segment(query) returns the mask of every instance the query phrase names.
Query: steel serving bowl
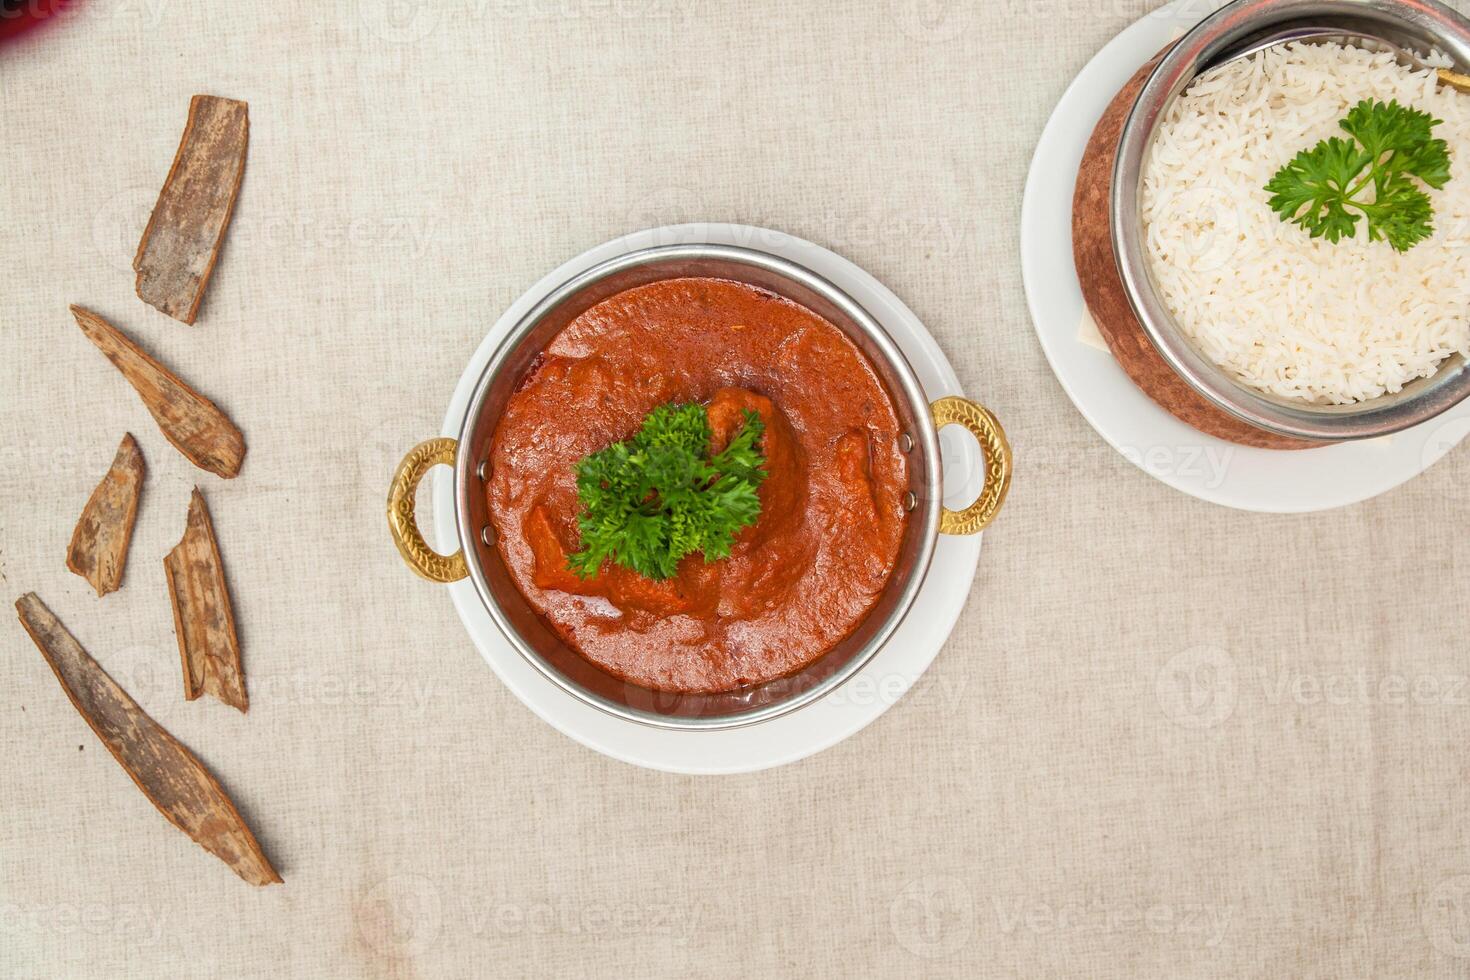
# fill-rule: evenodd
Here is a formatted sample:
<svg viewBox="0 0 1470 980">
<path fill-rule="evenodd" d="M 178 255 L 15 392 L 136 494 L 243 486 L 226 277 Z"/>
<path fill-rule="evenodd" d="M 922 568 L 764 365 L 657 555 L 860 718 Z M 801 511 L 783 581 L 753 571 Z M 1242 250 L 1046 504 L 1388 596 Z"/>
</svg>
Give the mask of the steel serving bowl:
<svg viewBox="0 0 1470 980">
<path fill-rule="evenodd" d="M 953 395 L 930 403 L 902 353 L 874 317 L 835 285 L 795 263 L 761 252 L 737 247 L 704 244 L 651 247 L 606 261 L 559 285 L 516 324 L 492 356 L 475 387 L 456 439 L 439 438 L 417 445 L 397 468 L 388 497 L 389 528 L 403 558 L 422 577 L 445 584 L 468 576 L 495 623 L 518 652 L 543 675 L 580 700 L 623 718 L 667 729 L 726 729 L 767 720 L 815 701 L 853 675 L 876 654 L 912 606 L 931 563 L 937 534 L 974 534 L 987 525 L 1003 504 L 1010 482 L 1011 454 L 1001 426 L 983 406 Z M 496 546 L 486 498 L 486 483 L 494 429 L 519 381 L 555 335 L 585 310 L 625 289 L 682 276 L 741 281 L 785 297 L 826 318 L 859 346 L 874 365 L 893 401 L 908 446 L 911 511 L 894 571 L 876 606 L 850 636 L 799 672 L 756 686 L 722 694 L 692 695 L 652 691 L 607 673 L 571 649 L 527 603 L 509 575 Z M 985 484 L 979 499 L 960 512 L 944 508 L 938 429 L 956 423 L 974 433 L 985 456 Z M 426 472 L 439 463 L 453 466 L 459 551 L 450 557 L 433 552 L 424 540 L 414 518 L 415 489 Z"/>
<path fill-rule="evenodd" d="M 1306 440 L 1335 442 L 1383 436 L 1429 420 L 1470 396 L 1470 369 L 1460 353 L 1448 358 L 1431 377 L 1417 379 L 1394 393 L 1352 405 L 1320 406 L 1267 394 L 1243 385 L 1198 350 L 1168 310 L 1152 279 L 1140 211 L 1142 181 L 1157 128 L 1180 93 L 1202 72 L 1269 42 L 1328 29 L 1381 40 L 1422 56 L 1432 48 L 1450 57 L 1461 72 L 1470 62 L 1470 22 L 1436 0 L 1234 0 L 1198 24 L 1161 57 L 1134 103 L 1123 128 L 1111 181 L 1111 237 L 1123 285 L 1135 314 L 1159 354 L 1184 381 L 1218 408 L 1262 430 Z"/>
</svg>

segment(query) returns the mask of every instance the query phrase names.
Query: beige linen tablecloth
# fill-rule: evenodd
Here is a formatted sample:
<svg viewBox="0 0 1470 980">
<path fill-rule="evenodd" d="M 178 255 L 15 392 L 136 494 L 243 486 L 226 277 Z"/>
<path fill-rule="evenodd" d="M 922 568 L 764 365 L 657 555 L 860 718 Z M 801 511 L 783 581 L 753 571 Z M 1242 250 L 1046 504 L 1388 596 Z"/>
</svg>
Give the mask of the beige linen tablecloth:
<svg viewBox="0 0 1470 980">
<path fill-rule="evenodd" d="M 1470 840 L 1465 824 L 1470 695 L 1465 626 L 1470 450 L 1463 446 L 1424 476 L 1372 502 L 1310 517 L 1257 516 L 1204 504 L 1156 483 L 1096 437 L 1052 378 L 1027 319 L 1016 246 L 1023 179 L 1044 121 L 1074 72 L 1155 0 L 702 4 L 684 0 L 348 0 L 313 4 L 95 0 L 71 21 L 0 50 L 0 446 L 0 578 L 7 601 L 35 589 L 147 710 L 218 771 L 284 876 L 284 886 L 253 890 L 166 823 L 91 735 L 14 619 L 0 627 L 0 977 L 416 977 L 512 976 L 1464 976 L 1470 969 Z M 392 467 L 413 443 L 437 432 L 453 385 L 490 324 L 531 282 L 582 249 L 637 228 L 693 218 L 770 226 L 827 245 L 869 270 L 906 300 L 937 338 L 966 388 L 1004 419 L 1016 448 L 1016 480 L 955 633 L 915 692 L 858 735 L 804 762 L 755 775 L 699 779 L 646 772 L 579 747 L 528 712 L 481 661 L 442 590 L 412 577 L 387 539 L 382 503 Z M 129 262 L 196 92 L 249 100 L 252 132 L 247 175 L 228 242 L 196 327 L 174 323 L 136 300 Z M 178 539 L 193 483 L 207 492 L 232 582 L 252 697 L 248 717 L 210 700 L 184 702 L 160 559 Z M 71 301 L 111 316 L 233 414 L 250 443 L 242 476 L 226 483 L 194 469 L 166 444 L 139 401 L 69 320 Z M 126 429 L 137 434 L 151 467 L 123 590 L 100 601 L 62 563 L 72 524 Z"/>
</svg>

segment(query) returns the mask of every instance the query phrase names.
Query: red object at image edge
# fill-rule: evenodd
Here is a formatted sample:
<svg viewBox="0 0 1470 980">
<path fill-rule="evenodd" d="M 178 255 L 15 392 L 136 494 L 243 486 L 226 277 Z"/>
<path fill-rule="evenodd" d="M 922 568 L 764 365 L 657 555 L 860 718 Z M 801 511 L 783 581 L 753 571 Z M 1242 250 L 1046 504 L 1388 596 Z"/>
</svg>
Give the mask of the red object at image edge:
<svg viewBox="0 0 1470 980">
<path fill-rule="evenodd" d="M 60 13 L 73 4 L 74 0 L 0 0 L 0 42 L 11 40 L 46 21 L 54 15 Z"/>
</svg>

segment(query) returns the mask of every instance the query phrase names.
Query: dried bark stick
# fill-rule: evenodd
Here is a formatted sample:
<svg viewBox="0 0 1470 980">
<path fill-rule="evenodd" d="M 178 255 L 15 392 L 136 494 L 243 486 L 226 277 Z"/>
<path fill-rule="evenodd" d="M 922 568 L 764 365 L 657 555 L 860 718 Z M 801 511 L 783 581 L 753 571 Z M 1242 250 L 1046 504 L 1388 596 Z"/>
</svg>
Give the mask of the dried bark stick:
<svg viewBox="0 0 1470 980">
<path fill-rule="evenodd" d="M 248 141 L 248 108 L 245 102 L 198 94 L 191 99 L 188 120 L 169 173 L 141 239 L 133 262 L 138 297 L 162 312 L 185 323 L 193 324 L 232 214 L 243 172 Z"/>
<path fill-rule="evenodd" d="M 99 597 L 117 590 L 121 584 L 140 494 L 146 471 L 144 459 L 134 437 L 128 432 L 123 438 L 107 473 L 91 495 L 74 530 L 67 553 L 66 563 L 68 568 L 91 583 Z"/>
<path fill-rule="evenodd" d="M 238 474 L 246 449 L 242 433 L 220 409 L 147 354 L 125 334 L 96 314 L 73 304 L 70 309 L 83 333 L 108 357 L 139 394 L 167 439 L 195 465 L 225 478 L 232 478 Z"/>
<path fill-rule="evenodd" d="M 218 547 L 205 501 L 197 488 L 193 492 L 183 539 L 164 559 L 182 665 L 186 700 L 194 700 L 205 692 L 245 713 L 248 709 L 248 698 L 242 673 L 239 646 L 233 614 Z"/>
<path fill-rule="evenodd" d="M 50 666 L 74 706 L 144 794 L 174 824 L 251 884 L 263 885 L 282 882 L 226 793 L 200 761 L 146 714 L 87 653 L 35 593 L 28 593 L 15 602 L 20 620 Z"/>
</svg>

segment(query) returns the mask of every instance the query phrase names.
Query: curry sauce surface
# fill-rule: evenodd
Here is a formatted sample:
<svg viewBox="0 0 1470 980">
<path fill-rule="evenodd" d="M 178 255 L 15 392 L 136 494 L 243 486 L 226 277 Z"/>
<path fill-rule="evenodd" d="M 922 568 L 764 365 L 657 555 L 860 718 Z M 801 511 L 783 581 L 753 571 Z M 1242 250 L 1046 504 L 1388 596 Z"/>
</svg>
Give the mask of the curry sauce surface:
<svg viewBox="0 0 1470 980">
<path fill-rule="evenodd" d="M 835 326 L 798 304 L 742 283 L 690 277 L 663 281 L 621 292 L 586 311 L 557 335 L 511 397 L 493 438 L 488 498 L 499 550 L 519 590 L 565 641 L 600 668 L 645 688 L 682 693 L 723 692 L 781 677 L 805 667 L 855 629 L 880 597 L 898 554 L 905 521 L 906 461 L 898 446 L 899 423 L 891 400 L 865 356 Z M 741 428 L 745 409 L 758 411 L 766 425 L 760 444 L 770 476 L 760 485 L 761 517 L 737 535 L 730 558 L 709 563 L 698 552 L 684 558 L 674 578 L 655 582 L 607 561 L 598 575 L 584 581 L 567 569 L 567 555 L 580 549 L 575 466 L 583 457 L 634 435 L 649 411 L 666 402 L 706 403 L 717 452 Z"/>
</svg>

